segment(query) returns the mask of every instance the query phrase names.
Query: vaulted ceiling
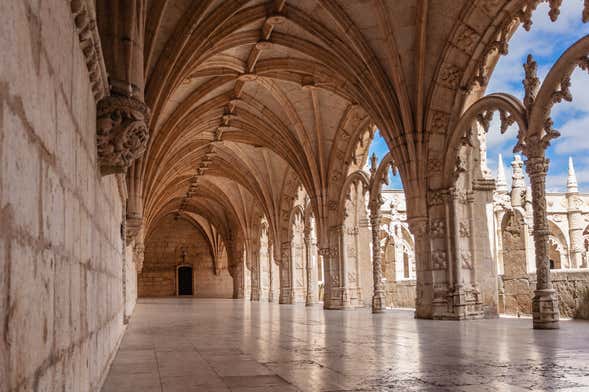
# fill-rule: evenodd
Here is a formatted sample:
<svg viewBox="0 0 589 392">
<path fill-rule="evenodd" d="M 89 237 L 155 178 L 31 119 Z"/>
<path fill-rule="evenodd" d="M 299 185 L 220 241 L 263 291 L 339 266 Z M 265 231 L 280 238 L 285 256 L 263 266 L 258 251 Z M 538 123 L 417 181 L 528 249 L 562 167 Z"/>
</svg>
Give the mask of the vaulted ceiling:
<svg viewBox="0 0 589 392">
<path fill-rule="evenodd" d="M 165 214 L 191 212 L 207 219 L 228 238 L 246 237 L 245 231 L 264 215 L 268 218 L 272 235 L 277 242 L 298 186 L 304 185 L 320 226 L 334 224 L 334 200 L 338 200 L 350 165 L 361 165 L 366 158 L 366 149 L 375 126 L 380 129 L 398 165 L 406 188 L 426 188 L 427 175 L 426 156 L 443 149 L 444 137 L 431 140 L 429 130 L 440 126 L 438 112 L 443 114 L 446 130 L 465 104 L 464 90 L 487 60 L 485 50 L 525 1 L 491 0 L 265 0 L 148 0 L 144 53 L 146 82 L 145 99 L 152 112 L 148 150 L 133 169 L 141 175 L 147 229 Z M 408 197 L 409 215 L 417 198 Z M 435 147 L 425 148 L 429 141 Z"/>
</svg>

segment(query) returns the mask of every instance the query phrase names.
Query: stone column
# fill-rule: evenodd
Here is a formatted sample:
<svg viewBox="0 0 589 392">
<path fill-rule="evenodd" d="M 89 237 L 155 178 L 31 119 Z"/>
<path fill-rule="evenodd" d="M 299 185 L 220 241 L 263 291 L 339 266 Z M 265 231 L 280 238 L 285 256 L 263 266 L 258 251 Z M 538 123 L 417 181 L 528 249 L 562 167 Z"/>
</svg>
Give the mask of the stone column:
<svg viewBox="0 0 589 392">
<path fill-rule="evenodd" d="M 583 263 L 584 240 L 583 235 L 583 219 L 580 207 L 581 203 L 578 196 L 578 186 L 572 158 L 569 156 L 569 164 L 567 182 L 567 193 L 566 191 L 568 221 L 570 242 L 570 268 L 580 268 Z"/>
<path fill-rule="evenodd" d="M 281 245 L 281 257 L 279 271 L 280 269 L 280 289 L 279 304 L 289 304 L 291 300 L 291 292 L 292 288 L 291 283 L 291 262 L 292 264 L 291 255 L 291 242 L 283 242 Z"/>
<path fill-rule="evenodd" d="M 251 284 L 250 301 L 260 301 L 260 269 L 261 271 L 260 265 L 259 252 L 252 252 L 249 254 L 253 254 L 252 258 L 251 267 Z"/>
<path fill-rule="evenodd" d="M 338 248 L 334 247 L 327 247 L 319 249 L 319 254 L 323 257 L 324 275 L 324 309 L 340 309 L 343 307 L 341 303 L 339 272 L 338 259 Z"/>
<path fill-rule="evenodd" d="M 97 17 L 106 67 L 109 77 L 110 94 L 97 103 L 97 142 L 98 160 L 102 175 L 125 173 L 135 159 L 139 158 L 146 149 L 148 137 L 149 110 L 144 101 L 145 78 L 144 73 L 144 39 L 146 16 L 146 0 L 105 0 L 97 2 Z M 132 216 L 136 213 L 131 205 L 129 211 Z"/>
<path fill-rule="evenodd" d="M 549 164 L 549 160 L 545 158 L 543 150 L 542 152 L 528 157 L 526 164 L 526 170 L 530 178 L 533 202 L 534 228 L 534 237 L 536 264 L 537 284 L 532 303 L 533 321 L 533 327 L 536 329 L 555 329 L 559 328 L 559 311 L 557 294 L 552 287 L 550 275 L 550 268 L 548 256 L 548 246 L 549 232 L 546 207 L 545 186 L 546 176 Z"/>
<path fill-rule="evenodd" d="M 267 247 L 268 255 L 268 259 L 269 267 L 268 271 L 269 277 L 268 298 L 268 302 L 272 302 L 274 301 L 273 292 L 273 271 L 272 273 L 273 265 L 273 249 L 272 242 L 269 238 Z"/>
<path fill-rule="evenodd" d="M 311 228 L 310 223 L 306 222 L 304 230 L 305 259 L 306 271 L 306 278 L 307 282 L 306 289 L 306 298 L 305 302 L 306 306 L 311 306 L 314 302 L 313 296 L 312 271 L 312 249 L 311 232 Z"/>
<path fill-rule="evenodd" d="M 381 215 L 380 214 L 380 203 L 375 203 L 378 205 L 371 205 L 370 214 L 370 219 L 372 238 L 373 277 L 373 289 L 374 289 L 372 301 L 372 313 L 379 313 L 384 312 L 386 303 L 385 296 L 385 291 L 383 283 L 382 262 L 382 255 L 380 247 L 380 240 L 379 235 Z"/>
<path fill-rule="evenodd" d="M 415 240 L 416 276 L 416 304 L 415 318 L 432 318 L 433 312 L 433 304 L 432 302 L 434 297 L 431 270 L 431 263 L 429 259 L 430 255 L 430 244 L 428 236 L 428 217 L 417 217 L 408 219 L 408 223 Z"/>
</svg>

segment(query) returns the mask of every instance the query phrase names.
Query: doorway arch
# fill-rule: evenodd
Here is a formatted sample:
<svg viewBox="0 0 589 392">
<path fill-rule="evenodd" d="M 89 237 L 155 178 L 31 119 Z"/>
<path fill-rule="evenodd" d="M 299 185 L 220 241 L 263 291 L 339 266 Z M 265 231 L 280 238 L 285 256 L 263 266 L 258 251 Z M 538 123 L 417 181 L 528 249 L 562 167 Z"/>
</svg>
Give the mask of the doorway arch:
<svg viewBox="0 0 589 392">
<path fill-rule="evenodd" d="M 193 277 L 193 270 L 192 266 L 188 265 L 182 265 L 177 267 L 177 295 L 180 296 L 187 295 L 191 296 L 194 294 L 193 285 L 194 280 Z"/>
</svg>

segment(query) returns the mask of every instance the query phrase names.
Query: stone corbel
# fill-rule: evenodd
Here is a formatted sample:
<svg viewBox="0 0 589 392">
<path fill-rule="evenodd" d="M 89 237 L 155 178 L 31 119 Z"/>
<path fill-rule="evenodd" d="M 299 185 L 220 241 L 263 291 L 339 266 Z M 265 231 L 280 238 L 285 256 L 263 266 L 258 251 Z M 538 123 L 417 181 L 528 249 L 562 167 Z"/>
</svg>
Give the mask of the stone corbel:
<svg viewBox="0 0 589 392">
<path fill-rule="evenodd" d="M 146 148 L 149 135 L 148 127 L 149 117 L 149 109 L 142 101 L 130 96 L 111 95 L 104 98 L 97 103 L 97 145 L 99 165 L 103 176 L 118 173 L 125 173 L 134 161 L 142 155 Z"/>
</svg>

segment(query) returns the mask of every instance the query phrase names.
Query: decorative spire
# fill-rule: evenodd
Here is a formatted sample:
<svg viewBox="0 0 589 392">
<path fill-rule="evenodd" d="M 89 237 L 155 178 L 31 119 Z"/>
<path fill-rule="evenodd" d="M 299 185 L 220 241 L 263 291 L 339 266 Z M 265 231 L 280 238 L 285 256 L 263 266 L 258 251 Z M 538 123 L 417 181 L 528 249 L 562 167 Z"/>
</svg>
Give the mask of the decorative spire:
<svg viewBox="0 0 589 392">
<path fill-rule="evenodd" d="M 503 193 L 507 193 L 508 190 L 505 176 L 505 172 L 502 155 L 503 154 L 499 154 L 498 157 L 497 175 L 496 182 L 496 188 L 498 192 Z"/>
<path fill-rule="evenodd" d="M 370 159 L 371 166 L 370 167 L 370 171 L 373 176 L 376 171 L 378 166 L 377 161 L 377 157 L 375 153 L 373 153 Z"/>
<path fill-rule="evenodd" d="M 568 166 L 567 188 L 567 193 L 578 193 L 578 184 L 576 176 L 572 157 L 569 157 Z"/>
</svg>

